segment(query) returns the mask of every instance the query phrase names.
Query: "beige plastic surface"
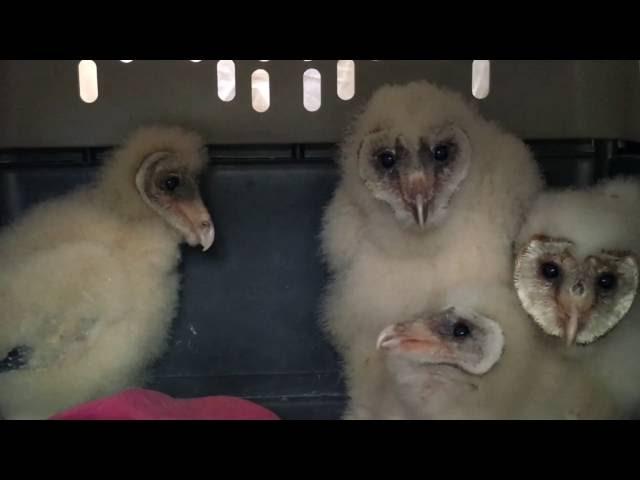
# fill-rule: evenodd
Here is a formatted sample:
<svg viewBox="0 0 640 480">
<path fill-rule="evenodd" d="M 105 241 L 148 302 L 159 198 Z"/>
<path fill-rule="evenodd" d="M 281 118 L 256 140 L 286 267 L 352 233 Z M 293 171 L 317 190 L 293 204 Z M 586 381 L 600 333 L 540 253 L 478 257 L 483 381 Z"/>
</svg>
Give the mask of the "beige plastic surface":
<svg viewBox="0 0 640 480">
<path fill-rule="evenodd" d="M 137 60 L 126 64 L 116 60 L 97 60 L 99 96 L 96 102 L 88 105 L 80 99 L 78 85 L 78 60 L 35 60 L 31 61 L 0 61 L 0 148 L 36 147 L 108 146 L 119 142 L 127 132 L 141 124 L 159 121 L 179 122 L 200 129 L 210 143 L 227 144 L 334 142 L 339 140 L 350 117 L 379 85 L 425 79 L 449 86 L 471 97 L 471 60 L 439 61 L 355 61 L 356 79 L 355 97 L 348 101 L 339 99 L 336 92 L 336 60 L 236 61 L 236 98 L 226 104 L 217 95 L 216 59 L 195 63 L 185 60 L 149 61 Z M 487 116 L 527 139 L 598 138 L 640 140 L 640 70 L 637 61 L 566 61 L 494 60 L 491 64 L 491 91 L 485 100 L 475 100 Z M 251 106 L 251 73 L 258 68 L 266 68 L 270 77 L 270 108 L 264 113 L 256 113 Z M 303 73 L 308 68 L 317 68 L 322 76 L 322 105 L 317 112 L 307 112 L 303 106 Z"/>
</svg>

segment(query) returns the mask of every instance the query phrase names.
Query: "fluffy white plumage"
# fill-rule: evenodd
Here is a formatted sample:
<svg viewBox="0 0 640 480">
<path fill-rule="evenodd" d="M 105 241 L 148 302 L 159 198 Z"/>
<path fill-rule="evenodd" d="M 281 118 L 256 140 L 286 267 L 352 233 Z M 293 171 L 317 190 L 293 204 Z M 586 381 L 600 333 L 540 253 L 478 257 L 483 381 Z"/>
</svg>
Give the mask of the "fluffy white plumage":
<svg viewBox="0 0 640 480">
<path fill-rule="evenodd" d="M 591 256 L 599 256 L 605 251 L 627 252 L 638 257 L 640 253 L 640 218 L 637 214 L 637 207 L 640 201 L 640 180 L 628 178 L 617 178 L 604 181 L 593 187 L 580 190 L 572 189 L 549 191 L 542 194 L 533 205 L 519 235 L 516 247 L 518 253 L 536 234 L 555 239 L 560 238 L 572 242 L 571 255 L 579 262 Z M 546 343 L 546 356 L 551 357 L 571 369 L 573 378 L 586 378 L 597 392 L 592 398 L 594 403 L 607 400 L 612 408 L 605 412 L 585 410 L 583 416 L 590 418 L 623 418 L 638 413 L 640 405 L 640 363 L 637 357 L 640 346 L 640 302 L 636 294 L 630 309 L 605 335 L 597 338 L 587 345 L 565 345 L 561 338 L 543 333 L 541 328 L 536 327 Z M 600 310 L 601 316 L 614 315 L 614 311 L 607 313 L 606 308 L 615 308 L 596 304 L 590 311 Z M 533 280 L 521 280 L 520 289 L 527 289 Z M 548 298 L 548 303 L 555 303 L 554 299 Z M 588 277 L 587 281 L 596 281 Z M 585 322 L 594 321 L 586 318 Z"/>
<path fill-rule="evenodd" d="M 640 203 L 640 183 L 637 179 L 621 177 L 604 181 L 591 188 L 581 189 L 559 189 L 546 191 L 537 198 L 528 213 L 518 237 L 518 246 L 536 233 L 576 240 L 576 251 L 583 255 L 600 249 L 637 251 L 640 246 L 640 218 L 637 214 L 637 207 Z"/>
<path fill-rule="evenodd" d="M 385 326 L 408 319 L 440 302 L 448 290 L 464 280 L 481 284 L 510 285 L 512 272 L 511 249 L 525 210 L 543 184 L 535 161 L 523 143 L 494 124 L 485 120 L 459 95 L 422 81 L 402 86 L 386 86 L 377 91 L 356 121 L 343 144 L 340 159 L 342 178 L 333 198 L 325 213 L 322 246 L 332 277 L 324 305 L 324 322 L 331 337 L 344 359 L 350 403 L 346 418 L 374 418 L 394 415 L 379 412 L 385 388 L 381 373 L 384 369 L 375 347 L 377 336 Z M 374 196 L 363 180 L 359 152 L 365 137 L 381 130 L 396 132 L 408 146 L 419 145 L 421 137 L 452 127 L 469 142 L 460 149 L 468 161 L 467 171 L 448 201 L 442 220 L 424 229 L 408 227 L 389 205 Z"/>
<path fill-rule="evenodd" d="M 379 396 L 385 400 L 372 415 L 377 418 L 416 419 L 547 419 L 611 418 L 617 412 L 612 398 L 604 393 L 603 386 L 589 371 L 583 371 L 581 366 L 562 354 L 546 335 L 531 322 L 519 304 L 517 297 L 510 286 L 464 285 L 450 290 L 419 317 L 424 318 L 452 306 L 461 311 L 471 311 L 497 322 L 504 333 L 504 347 L 500 359 L 483 375 L 474 375 L 448 367 L 403 361 L 400 352 L 382 352 L 385 380 Z"/>
<path fill-rule="evenodd" d="M 179 245 L 184 239 L 193 245 L 200 243 L 207 248 L 213 240 L 213 227 L 193 181 L 206 165 L 202 140 L 197 134 L 177 127 L 157 127 L 141 128 L 104 166 L 95 184 L 38 205 L 0 234 L 0 305 L 0 360 L 19 354 L 26 357 L 0 373 L 0 414 L 7 418 L 45 418 L 62 409 L 142 382 L 144 370 L 164 349 L 170 324 L 177 307 L 179 282 L 177 267 L 180 257 Z M 187 192 L 182 200 L 174 200 L 157 186 L 164 168 L 175 169 Z M 143 201 L 142 189 L 155 201 Z M 201 223 L 194 226 L 190 219 Z"/>
</svg>

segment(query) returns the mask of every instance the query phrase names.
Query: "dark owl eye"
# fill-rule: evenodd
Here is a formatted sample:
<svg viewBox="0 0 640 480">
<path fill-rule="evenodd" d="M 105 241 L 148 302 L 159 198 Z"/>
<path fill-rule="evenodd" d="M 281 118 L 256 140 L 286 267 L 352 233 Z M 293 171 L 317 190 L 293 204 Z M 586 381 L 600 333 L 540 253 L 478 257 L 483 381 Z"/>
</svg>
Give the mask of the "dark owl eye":
<svg viewBox="0 0 640 480">
<path fill-rule="evenodd" d="M 175 190 L 180 184 L 180 180 L 179 177 L 175 176 L 170 176 L 165 180 L 163 185 L 166 190 L 171 192 Z"/>
<path fill-rule="evenodd" d="M 453 336 L 457 338 L 464 338 L 469 336 L 471 332 L 470 329 L 465 323 L 461 322 L 456 322 L 453 327 Z"/>
<path fill-rule="evenodd" d="M 384 169 L 391 169 L 395 165 L 396 161 L 396 157 L 393 151 L 386 150 L 378 154 L 377 158 Z"/>
<path fill-rule="evenodd" d="M 444 144 L 440 144 L 435 146 L 433 150 L 433 158 L 438 162 L 444 162 L 448 160 L 450 152 L 449 151 L 449 146 Z"/>
<path fill-rule="evenodd" d="M 541 265 L 540 271 L 543 277 L 549 280 L 553 280 L 560 276 L 561 270 L 557 264 L 553 262 L 546 262 Z"/>
<path fill-rule="evenodd" d="M 602 274 L 598 276 L 597 281 L 597 285 L 604 290 L 611 290 L 616 286 L 617 280 L 615 275 L 607 272 Z"/>
</svg>

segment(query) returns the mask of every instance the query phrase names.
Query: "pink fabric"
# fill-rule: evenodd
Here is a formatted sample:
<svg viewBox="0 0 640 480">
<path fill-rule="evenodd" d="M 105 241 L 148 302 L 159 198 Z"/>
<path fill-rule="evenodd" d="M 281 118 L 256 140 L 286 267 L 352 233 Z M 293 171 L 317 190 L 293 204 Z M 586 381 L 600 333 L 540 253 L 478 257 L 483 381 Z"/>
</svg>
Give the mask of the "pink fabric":
<svg viewBox="0 0 640 480">
<path fill-rule="evenodd" d="M 278 416 L 266 409 L 252 402 L 239 398 L 223 396 L 216 396 L 188 399 L 175 399 L 167 395 L 155 391 L 140 389 L 133 389 L 124 391 L 116 395 L 77 406 L 53 416 L 51 420 L 279 420 Z"/>
</svg>

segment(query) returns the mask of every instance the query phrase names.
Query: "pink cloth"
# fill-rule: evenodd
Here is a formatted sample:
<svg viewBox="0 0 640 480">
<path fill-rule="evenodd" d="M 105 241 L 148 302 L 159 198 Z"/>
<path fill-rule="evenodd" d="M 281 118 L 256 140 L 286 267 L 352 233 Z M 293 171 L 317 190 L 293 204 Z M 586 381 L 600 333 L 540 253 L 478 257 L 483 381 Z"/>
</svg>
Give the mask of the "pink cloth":
<svg viewBox="0 0 640 480">
<path fill-rule="evenodd" d="M 216 396 L 188 399 L 175 399 L 167 395 L 155 391 L 140 389 L 133 389 L 124 391 L 115 395 L 80 405 L 53 416 L 51 420 L 279 420 L 278 416 L 266 409 L 252 402 L 239 398 L 223 396 Z"/>
</svg>

